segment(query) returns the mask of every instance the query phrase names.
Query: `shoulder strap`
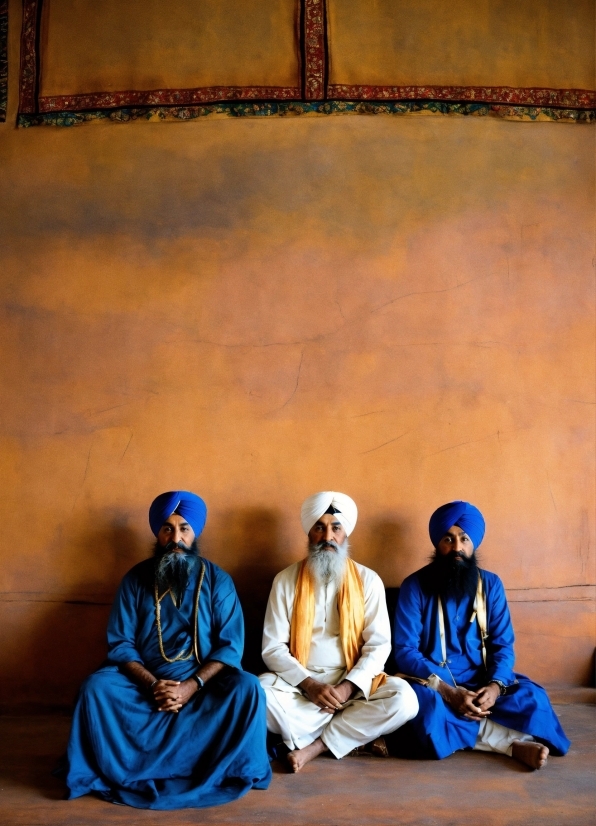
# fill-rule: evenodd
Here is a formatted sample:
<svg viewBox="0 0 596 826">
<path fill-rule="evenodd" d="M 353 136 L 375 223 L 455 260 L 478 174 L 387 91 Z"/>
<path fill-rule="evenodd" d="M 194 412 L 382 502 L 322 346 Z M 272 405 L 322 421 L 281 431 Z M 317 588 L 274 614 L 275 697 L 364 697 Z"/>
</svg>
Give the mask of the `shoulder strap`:
<svg viewBox="0 0 596 826">
<path fill-rule="evenodd" d="M 484 666 L 486 667 L 487 657 L 485 641 L 488 637 L 487 628 L 487 622 L 486 603 L 481 575 L 478 573 L 478 581 L 473 613 L 470 619 L 470 624 L 477 618 L 481 636 L 482 654 Z M 442 658 L 441 667 L 447 667 L 446 642 L 444 616 L 441 596 L 438 594 L 438 616 Z"/>
<path fill-rule="evenodd" d="M 477 590 L 474 605 L 474 611 L 471 618 L 471 623 L 476 617 L 481 635 L 482 655 L 485 668 L 487 661 L 486 646 L 485 642 L 488 637 L 487 628 L 487 621 L 486 602 L 481 575 L 479 572 L 478 579 Z"/>
<path fill-rule="evenodd" d="M 443 609 L 441 597 L 442 596 L 438 595 L 438 615 L 440 639 L 441 646 L 442 660 L 440 664 L 441 667 L 445 667 L 447 663 L 446 647 L 445 626 Z"/>
</svg>

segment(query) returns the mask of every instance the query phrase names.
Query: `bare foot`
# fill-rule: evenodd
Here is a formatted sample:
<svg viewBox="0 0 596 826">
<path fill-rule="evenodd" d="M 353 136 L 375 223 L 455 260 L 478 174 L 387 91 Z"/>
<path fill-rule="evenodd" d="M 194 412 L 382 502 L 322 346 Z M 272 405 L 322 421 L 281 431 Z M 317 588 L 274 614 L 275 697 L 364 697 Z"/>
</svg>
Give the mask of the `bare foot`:
<svg viewBox="0 0 596 826">
<path fill-rule="evenodd" d="M 532 769 L 537 770 L 542 768 L 546 765 L 549 749 L 541 743 L 528 741 L 514 741 L 512 745 L 512 757 L 523 763 Z"/>
<path fill-rule="evenodd" d="M 291 769 L 295 773 L 299 772 L 305 765 L 319 755 L 328 749 L 320 738 L 319 738 L 312 743 L 304 748 L 291 751 L 287 754 L 287 759 Z"/>
</svg>

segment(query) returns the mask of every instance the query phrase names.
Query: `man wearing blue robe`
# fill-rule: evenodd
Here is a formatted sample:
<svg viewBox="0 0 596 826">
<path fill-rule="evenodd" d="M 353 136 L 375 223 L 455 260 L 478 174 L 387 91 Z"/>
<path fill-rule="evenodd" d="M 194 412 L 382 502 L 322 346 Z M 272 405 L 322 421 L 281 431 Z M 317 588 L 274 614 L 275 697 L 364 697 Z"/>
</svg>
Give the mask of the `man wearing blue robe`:
<svg viewBox="0 0 596 826">
<path fill-rule="evenodd" d="M 564 756 L 570 744 L 543 688 L 514 671 L 513 630 L 502 581 L 496 575 L 477 567 L 475 551 L 483 540 L 485 523 L 479 510 L 467 502 L 455 501 L 440 507 L 431 517 L 429 531 L 435 554 L 430 564 L 405 579 L 400 590 L 396 609 L 393 638 L 393 652 L 399 673 L 410 676 L 419 701 L 419 712 L 416 718 L 387 738 L 391 750 L 399 756 L 442 759 L 459 749 L 468 748 L 509 754 L 533 769 L 543 768 L 549 753 Z"/>
<path fill-rule="evenodd" d="M 266 789 L 272 776 L 266 750 L 266 703 L 257 678 L 240 670 L 244 633 L 242 612 L 231 577 L 213 563 L 199 556 L 196 540 L 206 522 L 206 503 L 192 492 L 177 491 L 160 494 L 150 507 L 149 524 L 157 538 L 154 557 L 138 564 L 122 579 L 108 622 L 108 662 L 84 682 L 77 701 L 67 753 L 66 782 L 70 799 L 93 791 L 108 801 L 147 809 L 171 809 L 212 806 L 234 800 L 253 788 Z"/>
</svg>

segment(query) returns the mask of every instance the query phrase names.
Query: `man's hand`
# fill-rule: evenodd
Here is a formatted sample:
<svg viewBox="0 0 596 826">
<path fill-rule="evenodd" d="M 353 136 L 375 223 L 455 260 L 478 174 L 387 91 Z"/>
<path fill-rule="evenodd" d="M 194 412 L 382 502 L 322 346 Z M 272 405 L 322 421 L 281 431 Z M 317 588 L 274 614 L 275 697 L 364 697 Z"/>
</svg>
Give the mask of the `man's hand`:
<svg viewBox="0 0 596 826">
<path fill-rule="evenodd" d="M 479 721 L 490 715 L 490 711 L 482 709 L 477 704 L 480 692 L 471 691 L 460 687 L 457 688 L 449 686 L 446 682 L 441 681 L 438 690 L 441 697 L 458 713 L 467 719 Z"/>
<path fill-rule="evenodd" d="M 491 682 L 477 693 L 475 703 L 482 711 L 486 711 L 494 706 L 496 700 L 500 695 L 500 688 L 496 683 Z"/>
<path fill-rule="evenodd" d="M 198 683 L 192 678 L 181 682 L 170 680 L 159 680 L 153 688 L 153 695 L 158 711 L 178 712 L 190 699 L 198 691 Z"/>
<path fill-rule="evenodd" d="M 299 684 L 299 686 L 311 702 L 318 706 L 324 713 L 332 714 L 341 709 L 343 704 L 349 700 L 357 688 L 351 682 L 346 680 L 334 686 L 320 682 L 312 678 L 308 677 Z"/>
</svg>

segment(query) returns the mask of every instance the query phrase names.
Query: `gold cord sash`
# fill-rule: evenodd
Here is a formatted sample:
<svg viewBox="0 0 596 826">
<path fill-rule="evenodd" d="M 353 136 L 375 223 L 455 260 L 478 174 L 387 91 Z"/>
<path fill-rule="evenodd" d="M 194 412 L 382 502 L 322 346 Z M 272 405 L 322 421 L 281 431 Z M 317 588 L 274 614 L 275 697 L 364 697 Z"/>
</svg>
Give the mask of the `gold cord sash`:
<svg viewBox="0 0 596 826">
<path fill-rule="evenodd" d="M 158 591 L 157 578 L 155 576 L 154 589 L 154 594 L 157 632 L 160 653 L 164 661 L 171 663 L 189 660 L 194 654 L 198 664 L 201 665 L 198 646 L 198 616 L 200 596 L 206 569 L 205 563 L 201 559 L 201 571 L 196 591 L 193 614 L 193 641 L 192 646 L 188 652 L 182 650 L 172 659 L 165 654 L 163 643 L 161 623 L 161 601 L 171 590 L 170 588 L 159 597 Z"/>
<path fill-rule="evenodd" d="M 338 606 L 340 625 L 340 638 L 348 673 L 359 659 L 363 642 L 362 635 L 364 627 L 364 590 L 362 580 L 355 563 L 347 558 L 345 575 L 338 593 Z M 297 578 L 290 632 L 290 652 L 305 668 L 308 662 L 315 614 L 314 581 L 307 564 L 307 560 L 303 560 Z M 386 682 L 387 674 L 381 673 L 373 678 L 371 690 L 371 695 Z"/>
</svg>

